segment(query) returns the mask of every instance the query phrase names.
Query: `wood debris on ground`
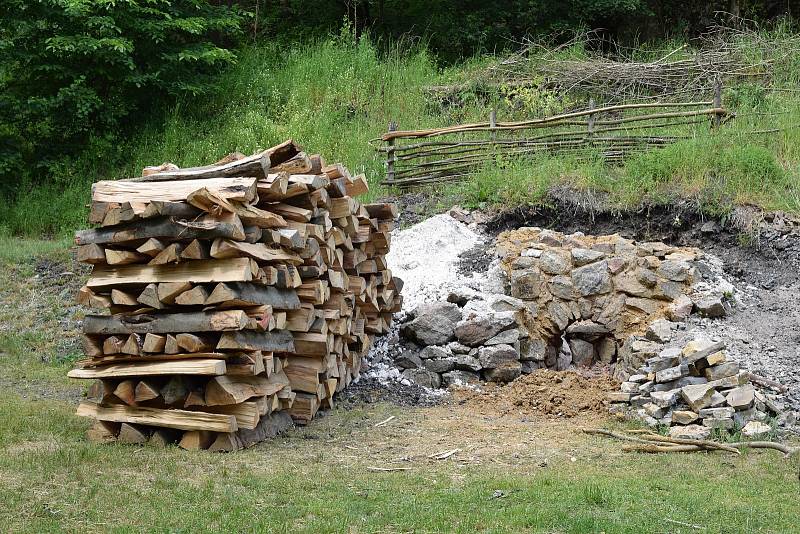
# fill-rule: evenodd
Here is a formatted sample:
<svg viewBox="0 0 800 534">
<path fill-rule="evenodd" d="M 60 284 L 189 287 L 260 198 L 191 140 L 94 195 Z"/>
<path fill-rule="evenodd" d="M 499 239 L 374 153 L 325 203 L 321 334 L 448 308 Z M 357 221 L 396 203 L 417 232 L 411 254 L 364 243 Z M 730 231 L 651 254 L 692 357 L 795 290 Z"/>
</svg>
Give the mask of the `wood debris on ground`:
<svg viewBox="0 0 800 534">
<path fill-rule="evenodd" d="M 142 177 L 118 181 L 102 181 L 93 185 L 90 222 L 100 226 L 75 233 L 79 260 L 93 265 L 93 271 L 78 297 L 80 302 L 102 312 L 85 317 L 83 343 L 86 356 L 68 376 L 95 380 L 77 413 L 97 420 L 87 434 L 90 440 L 161 444 L 176 443 L 187 449 L 236 450 L 275 435 L 294 423 L 307 424 L 321 408 L 332 408 L 335 395 L 359 376 L 362 358 L 371 347 L 374 336 L 386 332 L 402 303 L 402 280 L 392 276 L 385 259 L 398 210 L 391 204 L 361 204 L 355 197 L 369 191 L 364 175 L 353 176 L 340 164 L 327 165 L 321 156 L 306 154 L 291 140 L 248 157 L 236 153 L 210 166 L 180 169 L 170 164 L 146 168 Z"/>
</svg>

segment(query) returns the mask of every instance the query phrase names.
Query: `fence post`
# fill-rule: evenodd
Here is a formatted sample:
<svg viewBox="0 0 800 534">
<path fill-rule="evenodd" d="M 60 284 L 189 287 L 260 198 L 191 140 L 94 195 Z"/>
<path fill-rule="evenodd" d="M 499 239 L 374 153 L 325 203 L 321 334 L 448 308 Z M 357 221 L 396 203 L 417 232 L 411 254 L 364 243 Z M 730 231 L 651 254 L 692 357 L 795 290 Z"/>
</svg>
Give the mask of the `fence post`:
<svg viewBox="0 0 800 534">
<path fill-rule="evenodd" d="M 595 123 L 595 114 L 591 113 L 588 117 L 587 122 L 587 138 L 591 138 L 593 134 Z M 590 98 L 588 106 L 588 110 L 595 110 L 595 102 L 594 98 Z"/>
<path fill-rule="evenodd" d="M 386 159 L 387 165 L 387 177 L 386 181 L 390 184 L 394 181 L 395 171 L 394 165 L 395 161 L 395 152 L 394 154 L 395 139 L 393 137 L 387 141 L 388 146 Z M 398 126 L 395 121 L 391 121 L 388 126 L 388 132 L 393 132 L 397 130 Z"/>
<path fill-rule="evenodd" d="M 489 116 L 490 132 L 490 138 L 493 143 L 496 139 L 496 110 L 492 109 Z"/>
<path fill-rule="evenodd" d="M 713 100 L 713 106 L 715 110 L 722 108 L 722 83 L 720 77 L 718 76 L 715 81 L 714 95 Z M 712 123 L 713 128 L 716 129 L 721 125 L 721 118 L 720 114 L 715 112 Z"/>
</svg>

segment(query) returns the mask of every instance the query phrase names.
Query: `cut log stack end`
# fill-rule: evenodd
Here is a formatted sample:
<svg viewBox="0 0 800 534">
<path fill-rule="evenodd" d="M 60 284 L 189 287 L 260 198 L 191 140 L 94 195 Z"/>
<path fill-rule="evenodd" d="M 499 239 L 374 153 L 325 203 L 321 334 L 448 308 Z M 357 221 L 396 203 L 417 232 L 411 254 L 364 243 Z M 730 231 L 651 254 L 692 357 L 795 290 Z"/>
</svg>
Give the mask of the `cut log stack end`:
<svg viewBox="0 0 800 534">
<path fill-rule="evenodd" d="M 293 423 L 307 424 L 320 409 L 333 407 L 335 394 L 355 380 L 375 335 L 385 332 L 402 304 L 402 281 L 392 275 L 385 262 L 397 212 L 392 204 L 361 204 L 355 197 L 369 190 L 363 175 L 352 177 L 343 165 L 327 165 L 320 156 L 306 154 L 289 141 L 249 157 L 234 154 L 211 166 L 182 169 L 169 165 L 146 169 L 142 177 L 124 181 L 102 181 L 93 185 L 90 221 L 100 227 L 75 233 L 79 260 L 93 265 L 92 275 L 77 297 L 82 304 L 108 312 L 85 317 L 83 342 L 86 355 L 68 375 L 74 378 L 95 380 L 77 413 L 97 420 L 87 434 L 90 440 L 163 445 L 176 442 L 183 448 L 234 451 L 275 435 Z"/>
</svg>

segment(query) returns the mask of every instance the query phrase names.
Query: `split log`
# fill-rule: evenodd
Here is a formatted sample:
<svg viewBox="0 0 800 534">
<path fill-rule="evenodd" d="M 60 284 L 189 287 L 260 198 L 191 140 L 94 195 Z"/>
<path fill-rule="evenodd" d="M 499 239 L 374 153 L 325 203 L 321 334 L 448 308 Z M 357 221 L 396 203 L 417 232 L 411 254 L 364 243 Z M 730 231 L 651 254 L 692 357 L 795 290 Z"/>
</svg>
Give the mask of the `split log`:
<svg viewBox="0 0 800 534">
<path fill-rule="evenodd" d="M 223 375 L 226 369 L 224 360 L 212 359 L 190 359 L 188 360 L 160 361 L 149 363 L 126 363 L 106 365 L 102 367 L 85 369 L 74 369 L 68 372 L 68 377 L 84 379 L 142 376 L 183 375 L 204 375 L 208 376 Z"/>
<path fill-rule="evenodd" d="M 207 290 L 202 286 L 198 285 L 191 289 L 182 293 L 175 298 L 174 303 L 178 305 L 187 306 L 196 306 L 205 304 L 206 301 L 209 295 Z"/>
<path fill-rule="evenodd" d="M 177 282 L 184 283 L 227 282 L 252 281 L 252 269 L 248 258 L 232 258 L 223 260 L 204 260 L 188 262 L 175 265 L 153 266 L 139 265 L 125 266 L 114 269 L 96 265 L 87 283 L 87 287 L 96 288 L 130 285 L 142 285 L 150 283 Z"/>
<path fill-rule="evenodd" d="M 245 239 L 244 228 L 240 219 L 234 213 L 227 216 L 216 218 L 210 215 L 194 220 L 181 220 L 170 218 L 154 218 L 126 224 L 79 231 L 75 233 L 75 243 L 79 245 L 98 244 L 118 244 L 155 238 L 166 239 L 213 239 L 218 237 L 239 240 Z"/>
<path fill-rule="evenodd" d="M 142 351 L 149 353 L 159 353 L 163 351 L 165 347 L 166 343 L 166 337 L 162 335 L 159 335 L 151 333 L 146 333 L 142 346 Z"/>
<path fill-rule="evenodd" d="M 127 379 L 120 382 L 113 391 L 114 395 L 128 405 L 132 406 L 136 406 L 135 394 L 136 384 L 134 380 Z M 106 378 L 102 377 L 98 376 L 98 378 Z"/>
<path fill-rule="evenodd" d="M 231 283 L 221 283 L 217 285 L 206 300 L 205 305 L 224 305 L 228 307 L 270 305 L 275 309 L 293 310 L 300 308 L 300 301 L 295 291 L 247 283 L 229 282 Z"/>
<path fill-rule="evenodd" d="M 146 261 L 147 257 L 135 251 L 125 250 L 119 250 L 105 249 L 106 264 L 111 265 L 125 265 L 139 263 Z"/>
<path fill-rule="evenodd" d="M 84 331 L 88 334 L 110 334 L 153 333 L 157 334 L 172 332 L 201 332 L 241 330 L 247 327 L 248 321 L 247 313 L 240 310 L 224 310 L 209 312 L 193 312 L 152 315 L 143 314 L 136 316 L 107 316 L 87 315 L 84 320 Z"/>
<path fill-rule="evenodd" d="M 233 432 L 238 429 L 234 416 L 182 410 L 170 409 L 169 410 L 143 407 L 132 407 L 121 405 L 102 406 L 87 402 L 81 402 L 78 408 L 77 415 L 95 418 L 99 420 L 126 423 L 150 425 L 185 430 L 209 430 L 219 432 Z"/>
<path fill-rule="evenodd" d="M 125 444 L 138 444 L 140 445 L 146 443 L 149 437 L 145 427 L 127 423 L 121 423 L 120 431 L 117 437 L 117 442 Z"/>
<path fill-rule="evenodd" d="M 213 258 L 224 259 L 224 258 L 249 257 L 259 261 L 270 262 L 286 262 L 298 265 L 303 263 L 303 259 L 296 254 L 279 249 L 274 249 L 269 247 L 263 243 L 250 243 L 227 240 L 228 239 L 217 239 L 212 243 L 210 253 Z"/>
<path fill-rule="evenodd" d="M 199 430 L 197 431 L 190 431 L 184 433 L 179 443 L 179 447 L 188 450 L 205 450 L 213 443 L 215 436 L 213 433 L 205 430 Z"/>
<path fill-rule="evenodd" d="M 165 304 L 173 304 L 177 296 L 191 289 L 192 287 L 191 283 L 187 282 L 163 282 L 158 284 L 157 289 L 157 297 L 159 301 Z"/>
<path fill-rule="evenodd" d="M 295 348 L 292 336 L 290 332 L 283 330 L 278 331 L 264 332 L 247 331 L 225 332 L 221 337 L 217 345 L 217 350 L 259 350 L 271 352 L 294 352 Z"/>
<path fill-rule="evenodd" d="M 86 244 L 78 247 L 76 257 L 77 261 L 92 264 L 101 264 L 106 263 L 106 256 L 103 248 L 96 244 Z"/>
<path fill-rule="evenodd" d="M 134 399 L 137 403 L 149 401 L 160 397 L 160 390 L 157 384 L 150 380 L 146 379 L 140 381 L 135 388 Z"/>
<path fill-rule="evenodd" d="M 205 392 L 205 402 L 207 406 L 214 406 L 239 404 L 253 397 L 259 397 L 276 393 L 290 383 L 284 372 L 274 374 L 268 378 L 263 376 L 241 377 L 219 376 L 214 378 L 208 382 Z"/>
<path fill-rule="evenodd" d="M 92 187 L 92 202 L 112 202 L 116 203 L 164 201 L 173 202 L 186 200 L 190 194 L 200 189 L 204 188 L 229 201 L 252 202 L 257 196 L 257 179 L 253 177 L 242 177 L 222 178 L 218 176 L 206 179 L 194 179 L 175 181 L 163 181 L 155 183 L 138 183 L 134 181 L 109 180 L 96 182 Z"/>
</svg>

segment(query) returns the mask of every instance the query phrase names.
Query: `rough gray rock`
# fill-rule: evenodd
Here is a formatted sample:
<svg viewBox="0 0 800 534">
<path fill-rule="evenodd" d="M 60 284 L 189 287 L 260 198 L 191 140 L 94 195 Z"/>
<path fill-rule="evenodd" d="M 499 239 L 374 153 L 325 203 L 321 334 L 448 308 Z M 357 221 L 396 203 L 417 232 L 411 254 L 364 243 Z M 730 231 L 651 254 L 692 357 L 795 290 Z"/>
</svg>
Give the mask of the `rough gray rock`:
<svg viewBox="0 0 800 534">
<path fill-rule="evenodd" d="M 600 363 L 609 364 L 613 362 L 617 352 L 617 346 L 613 339 L 609 337 L 603 337 L 595 343 L 598 357 Z"/>
<path fill-rule="evenodd" d="M 458 322 L 462 317 L 462 311 L 458 306 L 450 302 L 433 302 L 431 303 L 424 303 L 417 306 L 413 312 L 413 317 L 418 318 L 425 315 L 437 315 L 446 317 L 450 322 Z"/>
<path fill-rule="evenodd" d="M 478 358 L 481 365 L 484 369 L 489 369 L 498 367 L 518 361 L 519 356 L 516 350 L 511 345 L 498 345 L 494 346 L 480 348 Z"/>
<path fill-rule="evenodd" d="M 657 319 L 648 326 L 645 336 L 649 340 L 660 343 L 667 343 L 673 338 L 673 330 L 678 326 L 673 323 L 663 319 Z"/>
<path fill-rule="evenodd" d="M 657 273 L 664 278 L 677 282 L 684 282 L 689 276 L 690 265 L 685 261 L 673 260 L 666 260 L 661 263 L 657 270 Z"/>
<path fill-rule="evenodd" d="M 530 361 L 521 361 L 521 374 L 529 374 L 533 372 L 538 369 L 542 368 L 542 362 Z"/>
<path fill-rule="evenodd" d="M 493 295 L 488 300 L 488 304 L 490 309 L 497 312 L 504 312 L 525 310 L 527 307 L 526 303 L 521 299 L 505 295 Z"/>
<path fill-rule="evenodd" d="M 654 273 L 648 269 L 642 268 L 636 269 L 635 275 L 637 279 L 640 283 L 646 287 L 650 288 L 654 287 L 658 283 L 658 279 Z"/>
<path fill-rule="evenodd" d="M 454 354 L 467 354 L 470 352 L 471 348 L 465 345 L 464 345 L 457 341 L 453 341 L 448 343 L 446 347 L 448 349 Z"/>
<path fill-rule="evenodd" d="M 440 302 L 440 303 L 425 304 L 418 307 L 415 313 L 416 318 L 401 327 L 401 332 L 404 337 L 423 345 L 442 345 L 454 339 L 455 326 L 461 318 L 461 310 L 453 303 Z"/>
<path fill-rule="evenodd" d="M 584 340 L 577 338 L 573 338 L 568 341 L 571 353 L 572 353 L 572 361 L 576 366 L 583 367 L 587 367 L 591 366 L 595 356 L 594 346 L 590 343 Z"/>
<path fill-rule="evenodd" d="M 596 261 L 605 257 L 604 253 L 600 251 L 582 248 L 573 248 L 571 251 L 573 261 L 576 266 L 582 266 Z"/>
<path fill-rule="evenodd" d="M 580 320 L 582 321 L 577 321 L 571 324 L 567 327 L 566 332 L 569 335 L 599 336 L 610 333 L 610 331 L 607 326 L 595 322 L 591 320 Z"/>
<path fill-rule="evenodd" d="M 512 296 L 521 299 L 532 300 L 537 298 L 541 294 L 542 278 L 541 272 L 534 267 L 529 269 L 512 271 L 510 282 Z"/>
<path fill-rule="evenodd" d="M 700 298 L 695 301 L 694 304 L 700 314 L 707 317 L 714 318 L 724 317 L 726 314 L 726 310 L 721 297 L 714 295 L 708 295 Z"/>
<path fill-rule="evenodd" d="M 699 418 L 698 414 L 692 411 L 688 410 L 675 410 L 672 415 L 672 422 L 682 425 L 687 425 L 695 422 Z"/>
<path fill-rule="evenodd" d="M 441 387 L 441 379 L 439 374 L 423 369 L 407 369 L 401 374 L 405 377 L 421 386 L 434 389 Z"/>
<path fill-rule="evenodd" d="M 711 405 L 712 397 L 715 392 L 714 387 L 709 384 L 701 384 L 699 385 L 689 385 L 681 388 L 681 396 L 691 409 L 696 412 Z"/>
<path fill-rule="evenodd" d="M 585 297 L 592 295 L 602 294 L 610 292 L 613 288 L 608 270 L 607 262 L 603 260 L 574 269 L 571 274 L 574 286 L 580 295 Z"/>
<path fill-rule="evenodd" d="M 552 250 L 545 250 L 539 258 L 539 268 L 544 272 L 553 275 L 563 274 L 568 273 L 572 266 L 571 261 L 571 256 L 568 251 Z"/>
<path fill-rule="evenodd" d="M 460 287 L 450 291 L 447 297 L 447 301 L 461 307 L 465 305 L 471 300 L 478 299 L 480 294 L 476 291 L 467 287 Z"/>
<path fill-rule="evenodd" d="M 460 343 L 470 346 L 477 346 L 482 344 L 502 331 L 513 326 L 516 322 L 512 314 L 506 313 L 496 313 L 463 320 L 455 326 L 454 333 Z"/>
<path fill-rule="evenodd" d="M 522 364 L 518 361 L 505 363 L 503 366 L 484 370 L 484 375 L 488 381 L 503 383 L 511 382 L 520 376 L 522 371 Z"/>
<path fill-rule="evenodd" d="M 671 382 L 688 375 L 689 373 L 689 367 L 687 363 L 683 363 L 674 367 L 667 368 L 655 373 L 655 381 L 658 383 L 662 383 Z"/>
<path fill-rule="evenodd" d="M 406 350 L 401 353 L 396 357 L 394 361 L 398 368 L 405 369 L 414 369 L 422 367 L 422 361 L 418 354 L 412 351 Z"/>
<path fill-rule="evenodd" d="M 458 385 L 472 385 L 480 383 L 480 376 L 478 373 L 461 370 L 454 370 L 442 374 L 442 379 L 445 386 Z"/>
<path fill-rule="evenodd" d="M 740 368 L 738 362 L 725 362 L 712 367 L 705 368 L 705 377 L 710 381 L 714 381 L 723 379 L 727 377 L 733 376 L 739 373 Z"/>
<path fill-rule="evenodd" d="M 542 361 L 546 360 L 547 350 L 549 346 L 545 340 L 538 338 L 530 338 L 528 339 L 522 339 L 520 346 L 520 360 L 525 361 Z"/>
<path fill-rule="evenodd" d="M 772 430 L 770 426 L 762 422 L 756 421 L 749 421 L 742 429 L 742 435 L 749 438 L 758 438 L 763 437 L 769 434 Z"/>
<path fill-rule="evenodd" d="M 480 371 L 482 367 L 477 357 L 467 354 L 457 354 L 452 358 L 455 364 L 455 368 L 460 370 L 473 371 Z"/>
<path fill-rule="evenodd" d="M 703 409 L 699 411 L 699 416 L 702 418 L 712 418 L 723 419 L 732 418 L 735 412 L 734 408 L 728 407 L 719 407 L 715 408 L 709 408 Z"/>
<path fill-rule="evenodd" d="M 666 311 L 667 316 L 670 320 L 681 322 L 686 320 L 691 314 L 694 304 L 688 296 L 684 295 L 681 295 L 675 298 Z"/>
<path fill-rule="evenodd" d="M 548 284 L 548 291 L 554 296 L 567 300 L 574 300 L 577 296 L 577 294 L 571 278 L 566 275 L 558 275 L 551 278 Z"/>
<path fill-rule="evenodd" d="M 501 332 L 484 342 L 484 345 L 488 346 L 495 345 L 504 344 L 513 345 L 519 341 L 520 337 L 520 333 L 518 329 L 513 329 L 513 328 Z"/>
<path fill-rule="evenodd" d="M 455 368 L 455 364 L 454 360 L 450 359 L 428 359 L 423 361 L 424 368 L 430 371 L 441 374 L 452 370 Z"/>
<path fill-rule="evenodd" d="M 727 393 L 726 401 L 729 406 L 738 411 L 749 410 L 754 405 L 755 397 L 755 391 L 752 385 L 748 385 L 737 387 Z"/>
<path fill-rule="evenodd" d="M 676 426 L 670 427 L 668 435 L 674 438 L 703 440 L 708 439 L 711 433 L 711 429 L 706 427 L 695 424 L 690 424 L 685 426 Z"/>
<path fill-rule="evenodd" d="M 419 356 L 422 360 L 433 359 L 443 359 L 448 357 L 451 355 L 443 347 L 435 346 L 429 346 L 424 348 L 420 351 Z"/>
</svg>

